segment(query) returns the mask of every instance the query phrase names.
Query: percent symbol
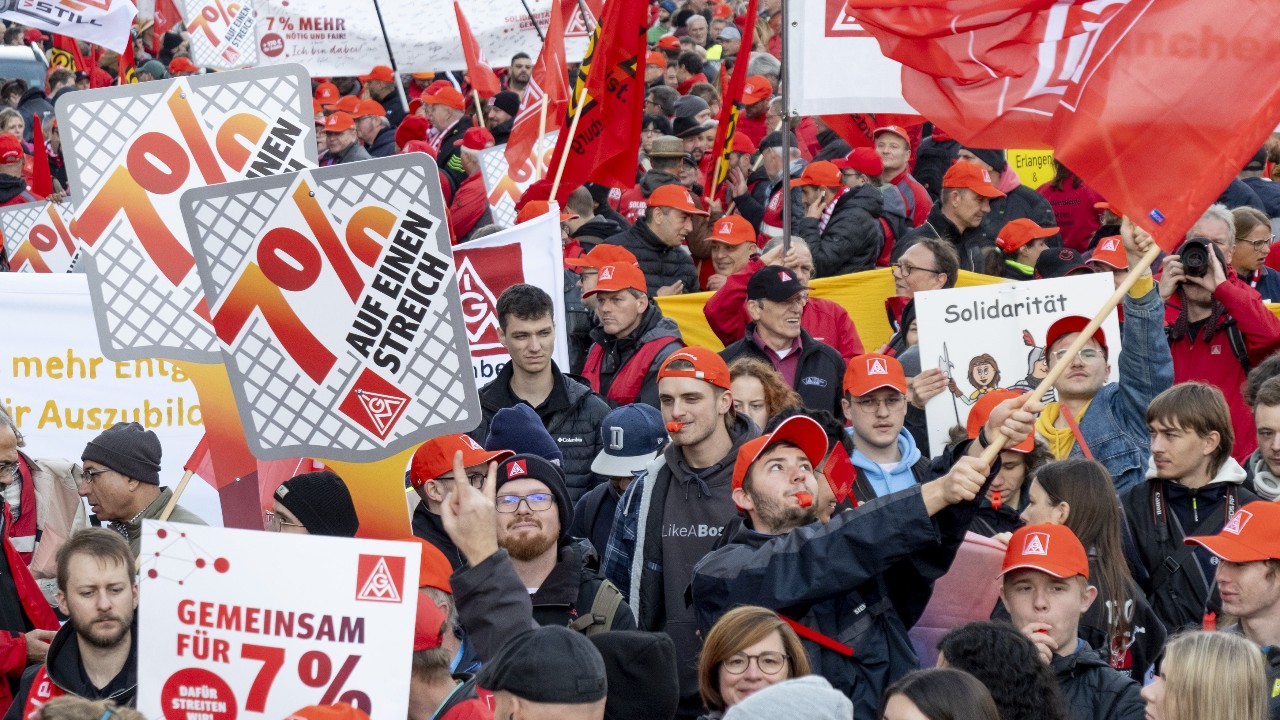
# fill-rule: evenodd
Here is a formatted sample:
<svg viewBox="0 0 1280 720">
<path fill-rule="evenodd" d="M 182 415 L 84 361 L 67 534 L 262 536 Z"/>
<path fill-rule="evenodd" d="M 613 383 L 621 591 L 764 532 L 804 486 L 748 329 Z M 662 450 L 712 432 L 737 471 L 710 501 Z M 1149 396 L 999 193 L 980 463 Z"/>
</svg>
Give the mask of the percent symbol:
<svg viewBox="0 0 1280 720">
<path fill-rule="evenodd" d="M 281 27 L 286 31 L 293 31 L 293 19 L 290 17 L 281 17 L 280 20 Z"/>
<path fill-rule="evenodd" d="M 299 678 L 306 686 L 315 688 L 326 687 L 325 691 L 319 704 L 328 706 L 336 702 L 343 702 L 359 708 L 366 713 L 372 714 L 371 700 L 365 692 L 356 690 L 344 690 L 344 686 L 360 660 L 360 655 L 349 655 L 335 675 L 331 661 L 326 653 L 313 649 L 303 654 L 299 660 L 298 667 Z"/>
</svg>

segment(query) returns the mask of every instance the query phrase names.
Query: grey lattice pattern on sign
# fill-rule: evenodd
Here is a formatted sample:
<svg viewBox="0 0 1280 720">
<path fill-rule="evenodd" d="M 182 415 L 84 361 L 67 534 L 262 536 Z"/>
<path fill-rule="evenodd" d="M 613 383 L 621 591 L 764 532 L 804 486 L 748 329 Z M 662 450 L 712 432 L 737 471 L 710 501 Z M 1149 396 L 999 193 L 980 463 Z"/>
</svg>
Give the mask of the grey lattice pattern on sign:
<svg viewBox="0 0 1280 720">
<path fill-rule="evenodd" d="M 281 186 L 250 193 L 223 196 L 192 204 L 194 218 L 203 228 L 201 236 L 193 239 L 193 243 L 203 243 L 202 255 L 210 261 L 210 272 L 213 282 L 220 288 L 227 287 L 245 259 L 243 248 L 236 247 L 235 242 L 258 237 L 270 216 L 270 212 L 285 198 L 290 186 Z"/>
<path fill-rule="evenodd" d="M 491 196 L 501 177 L 507 173 L 509 166 L 503 154 L 505 150 L 505 145 L 489 149 L 480 153 L 481 171 L 487 195 Z M 508 227 L 514 225 L 517 213 L 514 201 L 503 195 L 496 206 L 490 203 L 490 209 L 494 223 Z"/>
<path fill-rule="evenodd" d="M 6 257 L 11 258 L 15 255 L 31 228 L 43 214 L 45 203 L 38 202 L 0 210 L 0 231 L 3 235 L 3 244 Z"/>
<path fill-rule="evenodd" d="M 222 69 L 229 69 L 254 66 L 258 64 L 257 34 L 254 30 L 249 33 L 247 41 L 243 43 L 234 62 L 224 58 L 202 29 L 198 29 L 190 33 L 190 45 L 193 62 L 198 66 Z M 206 5 L 218 10 L 213 0 L 185 0 L 183 10 L 185 21 L 189 25 Z M 232 4 L 238 4 L 242 6 L 252 6 L 252 0 L 220 0 L 223 9 Z M 219 20 L 218 25 L 226 32 L 226 21 Z M 216 33 L 215 37 L 222 41 L 222 33 Z"/>
</svg>

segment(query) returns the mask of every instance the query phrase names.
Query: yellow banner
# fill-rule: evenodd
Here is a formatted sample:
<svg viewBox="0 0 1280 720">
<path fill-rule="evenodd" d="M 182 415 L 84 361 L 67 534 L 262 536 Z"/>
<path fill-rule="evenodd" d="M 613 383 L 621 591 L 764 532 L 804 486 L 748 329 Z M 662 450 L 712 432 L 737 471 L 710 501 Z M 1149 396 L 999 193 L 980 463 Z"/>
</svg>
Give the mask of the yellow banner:
<svg viewBox="0 0 1280 720">
<path fill-rule="evenodd" d="M 1017 174 L 1024 185 L 1034 189 L 1052 180 L 1056 174 L 1052 151 L 1040 149 L 1032 150 L 1023 150 L 1011 149 L 1006 152 L 1007 161 Z"/>
</svg>

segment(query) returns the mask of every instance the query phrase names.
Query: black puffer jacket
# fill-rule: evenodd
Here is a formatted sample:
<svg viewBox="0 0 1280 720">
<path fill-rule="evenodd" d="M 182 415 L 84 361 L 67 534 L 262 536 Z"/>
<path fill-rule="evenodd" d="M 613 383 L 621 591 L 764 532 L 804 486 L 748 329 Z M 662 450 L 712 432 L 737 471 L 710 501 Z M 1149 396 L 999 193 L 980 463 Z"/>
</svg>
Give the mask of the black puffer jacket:
<svg viewBox="0 0 1280 720">
<path fill-rule="evenodd" d="M 613 217 L 602 215 L 596 215 L 581 225 L 571 236 L 578 241 L 584 251 L 588 252 L 606 239 L 624 231 L 626 225 L 617 221 Z"/>
<path fill-rule="evenodd" d="M 1039 193 L 1024 185 L 1019 185 L 1007 193 L 1005 197 L 991 200 L 990 211 L 983 219 L 978 229 L 982 237 L 981 241 L 984 245 L 994 247 L 996 238 L 1001 229 L 1010 221 L 1022 218 L 1029 219 L 1042 227 L 1056 227 L 1057 223 L 1053 209 L 1046 198 Z M 1056 247 L 1061 245 L 1061 237 L 1055 236 L 1048 240 L 1049 245 Z"/>
<path fill-rule="evenodd" d="M 682 245 L 668 246 L 650 230 L 644 218 L 637 220 L 634 226 L 605 239 L 603 243 L 619 245 L 632 252 L 646 277 L 648 295 L 652 297 L 662 287 L 682 280 L 685 293 L 698 290 L 697 272 L 688 249 Z"/>
<path fill-rule="evenodd" d="M 1111 668 L 1098 653 L 1086 646 L 1069 656 L 1054 656 L 1051 663 L 1066 703 L 1070 720 L 1142 720 L 1145 715 L 1145 704 L 1140 695 L 1140 685 L 1127 675 Z"/>
<path fill-rule="evenodd" d="M 388 157 L 396 154 L 395 133 L 395 127 L 382 128 L 367 148 L 369 155 L 375 158 Z"/>
<path fill-rule="evenodd" d="M 801 345 L 800 356 L 795 375 L 794 388 L 800 396 L 805 408 L 812 410 L 828 410 L 838 417 L 842 417 L 841 396 L 845 365 L 843 358 L 834 348 L 813 339 L 806 330 L 801 329 Z M 746 325 L 744 338 L 725 348 L 720 354 L 727 364 L 742 356 L 757 358 L 767 363 L 769 358 L 755 340 L 755 322 Z"/>
<path fill-rule="evenodd" d="M 802 236 L 808 244 L 813 257 L 815 279 L 873 269 L 884 245 L 884 233 L 879 221 L 884 205 L 883 195 L 877 186 L 865 185 L 843 193 L 837 200 L 825 228 L 819 230 L 819 219 L 797 216 L 794 221 L 794 232 Z"/>
<path fill-rule="evenodd" d="M 635 402 L 642 402 L 658 408 L 657 370 L 670 354 L 684 346 L 679 328 L 674 321 L 663 316 L 657 304 L 651 303 L 636 330 L 621 339 L 605 334 L 603 327 L 597 326 L 592 329 L 591 336 L 594 343 L 600 345 L 603 355 L 600 374 L 599 393 L 607 398 L 614 379 L 619 369 L 632 360 L 638 350 L 648 342 L 670 337 L 670 342 L 661 348 L 646 371 L 641 391 Z"/>
<path fill-rule="evenodd" d="M 931 237 L 943 239 L 951 244 L 959 257 L 959 268 L 972 272 L 982 272 L 985 262 L 983 250 L 988 247 L 995 247 L 994 235 L 988 240 L 981 231 L 980 227 L 971 228 L 962 232 L 948 219 L 942 213 L 943 203 L 935 203 L 930 211 L 924 224 L 912 230 L 895 244 L 892 255 L 892 262 L 897 263 L 904 252 L 922 237 Z"/>
<path fill-rule="evenodd" d="M 540 407 L 534 408 L 563 455 L 562 465 L 569 494 L 574 502 L 601 480 L 591 472 L 590 465 L 600 449 L 599 428 L 610 409 L 608 403 L 583 382 L 562 374 L 553 361 L 552 370 L 555 385 L 547 399 Z M 523 401 L 512 393 L 510 383 L 513 373 L 511 363 L 506 363 L 494 380 L 479 390 L 483 418 L 481 424 L 469 434 L 482 444 L 488 436 L 490 424 L 497 411 Z"/>
<path fill-rule="evenodd" d="M 567 339 L 570 363 L 569 372 L 573 374 L 581 374 L 587 352 L 592 342 L 590 332 L 596 323 L 594 314 L 582 301 L 579 274 L 565 268 L 564 273 L 565 290 L 564 295 Z"/>
<path fill-rule="evenodd" d="M 606 581 L 600 569 L 600 562 L 590 542 L 580 539 L 574 539 L 560 548 L 556 564 L 537 591 L 531 597 L 534 621 L 540 626 L 569 625 L 579 617 L 590 613 L 593 602 L 602 584 Z M 635 616 L 625 601 L 617 608 L 610 630 L 636 630 Z"/>
</svg>

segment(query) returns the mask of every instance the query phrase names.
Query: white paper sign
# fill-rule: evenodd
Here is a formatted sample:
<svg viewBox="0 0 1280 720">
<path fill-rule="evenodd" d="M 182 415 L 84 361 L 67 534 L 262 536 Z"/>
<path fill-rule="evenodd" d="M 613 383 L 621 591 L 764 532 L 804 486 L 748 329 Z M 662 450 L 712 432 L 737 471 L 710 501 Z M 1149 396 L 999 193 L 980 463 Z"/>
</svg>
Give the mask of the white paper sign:
<svg viewBox="0 0 1280 720">
<path fill-rule="evenodd" d="M 72 203 L 68 200 L 61 203 L 41 201 L 0 208 L 0 231 L 3 235 L 4 249 L 12 272 L 62 273 L 79 271 L 80 245 L 69 229 L 73 213 Z"/>
<path fill-rule="evenodd" d="M 787 81 L 790 88 L 790 113 L 801 115 L 852 113 L 917 113 L 902 97 L 901 80 L 901 64 L 884 56 L 877 41 L 845 12 L 845 0 L 795 0 L 789 8 L 790 27 L 786 46 L 792 57 L 787 64 Z"/>
<path fill-rule="evenodd" d="M 544 135 L 541 142 L 536 144 L 530 156 L 520 168 L 511 168 L 505 156 L 507 144 L 497 145 L 479 152 L 481 172 L 494 223 L 506 226 L 514 225 L 518 213 L 516 205 L 526 189 L 538 179 L 536 157 L 541 155 L 543 174 L 554 173 L 554 169 L 548 167 L 560 131 L 555 130 Z"/>
<path fill-rule="evenodd" d="M 305 706 L 344 702 L 363 709 L 375 720 L 402 720 L 406 717 L 421 546 L 413 543 L 211 528 L 164 522 L 144 521 L 139 570 L 141 603 L 146 609 L 138 614 L 138 711 L 155 720 L 278 720 Z"/>
</svg>

